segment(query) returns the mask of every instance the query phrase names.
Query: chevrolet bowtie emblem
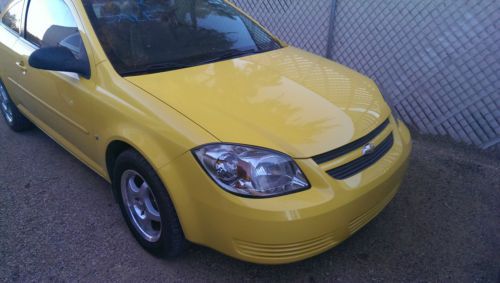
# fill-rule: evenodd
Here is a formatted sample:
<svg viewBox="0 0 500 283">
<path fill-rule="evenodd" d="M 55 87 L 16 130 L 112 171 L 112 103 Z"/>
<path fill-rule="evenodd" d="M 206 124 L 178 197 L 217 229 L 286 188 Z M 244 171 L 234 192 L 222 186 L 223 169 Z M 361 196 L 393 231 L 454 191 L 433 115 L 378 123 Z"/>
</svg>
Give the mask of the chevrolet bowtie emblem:
<svg viewBox="0 0 500 283">
<path fill-rule="evenodd" d="M 372 143 L 370 143 L 363 146 L 362 150 L 362 154 L 363 156 L 368 155 L 373 153 L 375 149 L 375 145 Z"/>
</svg>

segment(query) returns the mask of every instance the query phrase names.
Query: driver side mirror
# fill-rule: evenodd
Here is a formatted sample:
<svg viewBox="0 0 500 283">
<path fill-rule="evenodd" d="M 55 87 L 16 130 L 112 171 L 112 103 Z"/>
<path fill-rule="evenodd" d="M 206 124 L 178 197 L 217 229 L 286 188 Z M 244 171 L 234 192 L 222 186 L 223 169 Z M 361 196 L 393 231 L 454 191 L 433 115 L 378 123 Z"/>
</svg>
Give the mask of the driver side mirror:
<svg viewBox="0 0 500 283">
<path fill-rule="evenodd" d="M 29 58 L 29 65 L 33 67 L 38 69 L 55 71 L 70 72 L 76 73 L 82 76 L 87 79 L 91 78 L 90 77 L 90 65 L 88 60 L 80 60 L 75 57 L 71 50 L 65 47 L 45 47 L 37 50 L 33 52 Z"/>
</svg>

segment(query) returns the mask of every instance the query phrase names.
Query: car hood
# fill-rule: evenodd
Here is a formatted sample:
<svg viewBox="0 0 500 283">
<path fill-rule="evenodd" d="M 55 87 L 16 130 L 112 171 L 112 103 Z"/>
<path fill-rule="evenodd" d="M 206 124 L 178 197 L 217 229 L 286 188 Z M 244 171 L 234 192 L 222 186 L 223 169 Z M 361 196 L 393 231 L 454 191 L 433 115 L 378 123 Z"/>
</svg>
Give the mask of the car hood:
<svg viewBox="0 0 500 283">
<path fill-rule="evenodd" d="M 126 79 L 180 112 L 223 142 L 244 144 L 264 147 L 284 152 L 295 158 L 308 158 L 342 146 L 365 135 L 382 123 L 389 115 L 390 111 L 373 81 L 343 66 L 315 55 L 290 47 L 270 52 L 174 71 L 138 76 L 126 77 Z"/>
</svg>

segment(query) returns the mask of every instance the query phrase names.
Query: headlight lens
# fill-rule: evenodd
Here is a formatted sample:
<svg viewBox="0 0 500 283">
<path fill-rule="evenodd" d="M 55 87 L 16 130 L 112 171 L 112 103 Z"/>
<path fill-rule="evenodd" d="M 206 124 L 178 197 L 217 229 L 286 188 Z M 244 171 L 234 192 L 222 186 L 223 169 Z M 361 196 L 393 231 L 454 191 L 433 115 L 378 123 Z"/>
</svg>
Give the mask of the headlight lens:
<svg viewBox="0 0 500 283">
<path fill-rule="evenodd" d="M 310 186 L 305 176 L 293 159 L 286 155 L 270 150 L 260 148 L 227 144 L 212 144 L 204 146 L 193 151 L 198 160 L 214 181 L 225 190 L 238 195 L 252 197 L 268 197 L 286 194 L 306 189 Z"/>
</svg>

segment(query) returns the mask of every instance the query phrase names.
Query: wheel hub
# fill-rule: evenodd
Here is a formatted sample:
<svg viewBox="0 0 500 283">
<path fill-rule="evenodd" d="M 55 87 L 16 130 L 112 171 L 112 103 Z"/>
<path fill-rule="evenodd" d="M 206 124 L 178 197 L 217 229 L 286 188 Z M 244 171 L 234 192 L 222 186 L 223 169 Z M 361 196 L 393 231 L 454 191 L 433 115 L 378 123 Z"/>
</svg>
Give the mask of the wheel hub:
<svg viewBox="0 0 500 283">
<path fill-rule="evenodd" d="M 149 186 L 143 177 L 137 172 L 133 170 L 126 170 L 121 177 L 121 192 L 125 208 L 130 219 L 134 227 L 141 236 L 146 240 L 150 242 L 156 242 L 160 237 L 162 224 L 157 202 Z"/>
</svg>

